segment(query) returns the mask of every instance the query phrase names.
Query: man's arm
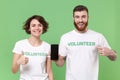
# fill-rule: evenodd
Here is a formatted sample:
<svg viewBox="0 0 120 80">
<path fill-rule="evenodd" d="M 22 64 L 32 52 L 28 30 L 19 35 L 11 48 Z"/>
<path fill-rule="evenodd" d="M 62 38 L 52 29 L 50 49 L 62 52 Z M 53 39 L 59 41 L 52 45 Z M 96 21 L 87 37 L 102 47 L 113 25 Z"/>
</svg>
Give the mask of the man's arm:
<svg viewBox="0 0 120 80">
<path fill-rule="evenodd" d="M 117 57 L 117 55 L 116 51 L 112 50 L 110 50 L 108 57 L 110 60 L 115 61 Z"/>
<path fill-rule="evenodd" d="M 104 48 L 100 47 L 99 46 L 98 51 L 100 54 L 100 55 L 105 56 L 107 56 L 110 60 L 115 61 L 117 57 L 117 55 L 116 51 L 113 50 L 105 47 Z"/>
<path fill-rule="evenodd" d="M 58 60 L 55 61 L 56 65 L 60 67 L 64 65 L 65 61 L 65 57 L 62 56 L 60 54 Z"/>
</svg>

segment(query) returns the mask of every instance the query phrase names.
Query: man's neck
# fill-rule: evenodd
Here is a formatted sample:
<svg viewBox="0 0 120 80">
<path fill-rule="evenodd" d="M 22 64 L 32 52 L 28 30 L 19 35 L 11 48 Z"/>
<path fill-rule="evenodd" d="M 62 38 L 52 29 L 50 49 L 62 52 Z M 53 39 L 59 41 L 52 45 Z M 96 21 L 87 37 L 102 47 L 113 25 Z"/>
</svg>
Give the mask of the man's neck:
<svg viewBox="0 0 120 80">
<path fill-rule="evenodd" d="M 81 33 L 86 33 L 88 30 L 88 28 L 84 29 L 86 30 L 80 31 L 76 29 L 75 30 L 76 32 Z"/>
</svg>

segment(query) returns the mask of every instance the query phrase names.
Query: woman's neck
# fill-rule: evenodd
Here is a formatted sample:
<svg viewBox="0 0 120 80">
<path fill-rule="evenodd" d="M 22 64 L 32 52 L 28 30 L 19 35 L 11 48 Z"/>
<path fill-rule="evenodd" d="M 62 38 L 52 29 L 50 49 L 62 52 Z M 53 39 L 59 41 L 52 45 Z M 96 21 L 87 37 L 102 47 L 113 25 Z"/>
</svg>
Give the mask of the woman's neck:
<svg viewBox="0 0 120 80">
<path fill-rule="evenodd" d="M 28 39 L 28 41 L 31 45 L 36 47 L 41 45 L 42 42 L 43 41 L 39 39 L 41 38 L 31 37 Z"/>
</svg>

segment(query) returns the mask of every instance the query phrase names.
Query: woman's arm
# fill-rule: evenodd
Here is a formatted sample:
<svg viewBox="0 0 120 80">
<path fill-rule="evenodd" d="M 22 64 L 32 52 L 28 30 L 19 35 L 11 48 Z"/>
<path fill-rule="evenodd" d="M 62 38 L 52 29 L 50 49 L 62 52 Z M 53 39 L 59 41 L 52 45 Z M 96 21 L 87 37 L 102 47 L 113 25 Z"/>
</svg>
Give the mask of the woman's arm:
<svg viewBox="0 0 120 80">
<path fill-rule="evenodd" d="M 26 57 L 22 54 L 18 54 L 14 53 L 12 65 L 12 72 L 15 73 L 19 70 L 20 65 L 23 64 L 23 65 L 28 63 L 28 58 Z"/>
<path fill-rule="evenodd" d="M 46 65 L 47 67 L 46 72 L 47 70 L 49 80 L 54 80 L 52 69 L 52 62 L 49 56 L 48 58 L 47 56 L 47 60 Z"/>
<path fill-rule="evenodd" d="M 15 73 L 19 70 L 20 65 L 18 64 L 17 63 L 18 59 L 22 56 L 19 54 L 14 53 L 13 57 L 12 66 L 12 72 Z"/>
</svg>

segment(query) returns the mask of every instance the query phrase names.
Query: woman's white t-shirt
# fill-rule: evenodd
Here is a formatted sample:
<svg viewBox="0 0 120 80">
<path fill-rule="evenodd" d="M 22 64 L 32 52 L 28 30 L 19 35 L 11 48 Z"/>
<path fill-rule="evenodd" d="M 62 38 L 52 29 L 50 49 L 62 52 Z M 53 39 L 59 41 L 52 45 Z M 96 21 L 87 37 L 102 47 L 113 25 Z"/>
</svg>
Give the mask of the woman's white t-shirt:
<svg viewBox="0 0 120 80">
<path fill-rule="evenodd" d="M 33 47 L 32 44 L 31 46 L 27 39 L 23 39 L 25 40 L 21 40 L 17 42 L 16 42 L 15 46 L 13 50 L 13 53 L 19 54 L 23 54 L 25 56 L 29 58 L 28 63 L 24 65 L 20 65 L 20 80 L 48 80 L 48 76 L 46 72 L 46 59 L 50 52 L 50 45 L 46 42 L 43 41 L 41 45 L 37 47 Z"/>
</svg>

